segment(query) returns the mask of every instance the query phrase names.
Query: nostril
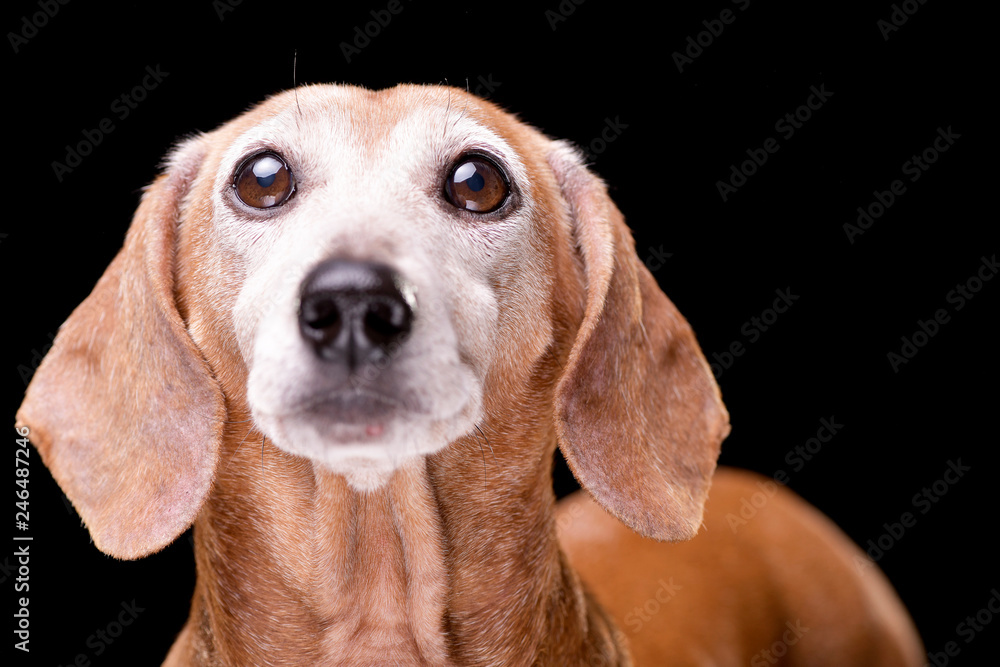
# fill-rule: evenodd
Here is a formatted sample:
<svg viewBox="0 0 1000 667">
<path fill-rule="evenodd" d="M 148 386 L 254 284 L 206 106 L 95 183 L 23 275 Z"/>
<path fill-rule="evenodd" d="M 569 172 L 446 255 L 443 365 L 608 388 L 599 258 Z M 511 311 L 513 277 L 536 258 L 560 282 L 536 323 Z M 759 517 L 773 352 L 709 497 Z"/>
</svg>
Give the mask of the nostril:
<svg viewBox="0 0 1000 667">
<path fill-rule="evenodd" d="M 414 296 L 412 286 L 388 266 L 373 263 L 339 259 L 325 261 L 313 269 L 302 284 L 298 317 L 301 334 L 311 345 L 318 356 L 326 360 L 344 362 L 353 370 L 358 364 L 372 363 L 383 357 L 390 345 L 400 342 L 411 330 L 414 319 Z"/>
<path fill-rule="evenodd" d="M 310 298 L 303 301 L 301 312 L 303 322 L 308 328 L 319 331 L 340 327 L 342 319 L 340 310 L 335 300 L 324 296 L 323 298 Z"/>
<path fill-rule="evenodd" d="M 366 336 L 376 345 L 384 347 L 409 333 L 412 323 L 412 309 L 402 300 L 377 299 L 370 304 L 364 318 L 364 327 Z"/>
<path fill-rule="evenodd" d="M 299 325 L 301 334 L 311 345 L 317 355 L 321 358 L 334 360 L 343 355 L 343 348 L 348 345 L 350 336 L 345 330 L 343 307 L 333 295 L 323 292 L 303 294 L 300 302 Z"/>
</svg>

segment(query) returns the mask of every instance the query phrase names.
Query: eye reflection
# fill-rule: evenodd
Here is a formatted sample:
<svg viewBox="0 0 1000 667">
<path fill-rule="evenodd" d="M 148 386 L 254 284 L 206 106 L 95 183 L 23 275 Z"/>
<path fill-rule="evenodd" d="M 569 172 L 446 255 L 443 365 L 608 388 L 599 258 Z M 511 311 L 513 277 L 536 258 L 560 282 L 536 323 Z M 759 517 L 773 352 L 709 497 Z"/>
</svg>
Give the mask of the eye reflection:
<svg viewBox="0 0 1000 667">
<path fill-rule="evenodd" d="M 458 208 L 479 213 L 485 213 L 495 210 L 501 206 L 509 194 L 509 187 L 502 173 L 490 160 L 477 156 L 470 156 L 463 159 L 451 172 L 445 183 L 445 195 L 449 202 Z"/>
<path fill-rule="evenodd" d="M 250 157 L 239 167 L 234 178 L 233 186 L 237 196 L 241 201 L 249 206 L 262 209 L 271 208 L 282 204 L 293 194 L 295 187 L 294 178 L 287 164 L 275 153 L 262 153 Z"/>
</svg>

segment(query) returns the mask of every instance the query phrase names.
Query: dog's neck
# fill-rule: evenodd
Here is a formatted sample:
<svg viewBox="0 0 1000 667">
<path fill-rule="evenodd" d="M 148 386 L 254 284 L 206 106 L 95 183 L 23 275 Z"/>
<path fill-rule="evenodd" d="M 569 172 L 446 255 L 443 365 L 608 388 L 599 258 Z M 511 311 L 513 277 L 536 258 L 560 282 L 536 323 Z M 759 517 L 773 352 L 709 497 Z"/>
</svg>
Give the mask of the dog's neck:
<svg viewBox="0 0 1000 667">
<path fill-rule="evenodd" d="M 393 664 L 532 664 L 534 656 L 543 656 L 546 664 L 590 664 L 590 656 L 600 655 L 607 665 L 628 663 L 613 638 L 613 628 L 598 606 L 586 595 L 555 540 L 551 483 L 551 445 L 528 446 L 522 439 L 492 436 L 485 452 L 478 438 L 461 439 L 436 455 L 414 461 L 394 473 L 386 486 L 363 494 L 351 489 L 343 478 L 266 446 L 263 471 L 259 457 L 243 455 L 218 476 L 212 498 L 197 523 L 196 545 L 199 576 L 189 632 L 201 655 L 234 664 L 281 664 L 294 656 L 293 663 L 350 665 Z M 254 489 L 240 498 L 220 498 L 232 489 Z"/>
</svg>

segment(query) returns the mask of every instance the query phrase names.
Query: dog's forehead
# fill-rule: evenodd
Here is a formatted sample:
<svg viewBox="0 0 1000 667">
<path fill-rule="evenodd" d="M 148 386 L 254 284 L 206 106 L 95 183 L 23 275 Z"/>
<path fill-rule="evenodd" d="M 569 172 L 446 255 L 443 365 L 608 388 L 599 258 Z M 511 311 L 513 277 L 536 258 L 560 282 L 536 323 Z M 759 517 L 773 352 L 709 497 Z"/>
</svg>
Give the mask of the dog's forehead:
<svg viewBox="0 0 1000 667">
<path fill-rule="evenodd" d="M 235 130 L 219 166 L 219 176 L 226 178 L 233 166 L 248 155 L 261 150 L 276 150 L 299 162 L 304 168 L 319 173 L 348 169 L 355 173 L 390 164 L 413 162 L 439 164 L 453 160 L 459 152 L 478 149 L 492 153 L 512 169 L 515 177 L 524 172 L 522 143 L 531 131 L 491 104 L 457 89 L 433 86 L 403 86 L 377 91 L 348 86 L 318 85 L 285 92 L 268 100 L 241 117 L 230 130 Z"/>
</svg>

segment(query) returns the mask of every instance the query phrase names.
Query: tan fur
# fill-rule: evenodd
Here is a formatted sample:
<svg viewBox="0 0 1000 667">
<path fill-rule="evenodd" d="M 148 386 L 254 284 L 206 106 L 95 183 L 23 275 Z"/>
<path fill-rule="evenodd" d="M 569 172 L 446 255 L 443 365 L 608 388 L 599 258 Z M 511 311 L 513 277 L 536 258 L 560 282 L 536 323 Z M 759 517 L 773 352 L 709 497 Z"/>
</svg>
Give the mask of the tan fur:
<svg viewBox="0 0 1000 667">
<path fill-rule="evenodd" d="M 588 172 L 574 148 L 555 141 L 467 93 L 443 87 L 402 86 L 379 92 L 330 85 L 283 93 L 209 134 L 184 141 L 146 194 L 120 253 L 87 300 L 71 315 L 26 393 L 17 423 L 30 427 L 32 440 L 92 533 L 97 547 L 119 558 L 138 558 L 164 547 L 194 521 L 198 578 L 189 621 L 165 661 L 167 665 L 751 665 L 760 652 L 783 640 L 787 621 L 810 628 L 786 647 L 785 665 L 920 665 L 920 643 L 899 599 L 875 567 L 858 574 L 851 560 L 860 552 L 827 520 L 789 492 L 780 489 L 745 529 L 734 535 L 724 521 L 759 480 L 730 470 L 718 473 L 708 495 L 728 416 L 691 329 L 636 257 L 628 228 L 599 179 Z M 365 208 L 388 192 L 409 209 L 414 228 L 439 239 L 427 246 L 442 257 L 464 257 L 480 268 L 438 264 L 424 283 L 436 301 L 417 313 L 453 330 L 472 398 L 448 428 L 476 412 L 475 427 L 431 445 L 430 453 L 396 457 L 386 478 L 338 474 L 319 461 L 287 453 L 291 443 L 273 441 L 262 429 L 246 392 L 262 321 L 292 315 L 281 304 L 298 280 L 285 269 L 306 271 L 315 258 L 253 254 L 265 242 L 282 249 L 300 233 L 292 221 L 332 230 L 328 239 L 316 239 L 316 259 L 336 252 L 419 267 L 418 246 L 378 231 L 380 221 L 391 228 L 400 212 Z M 222 202 L 234 161 L 251 146 L 281 147 L 292 135 L 309 138 L 294 149 L 305 176 L 293 207 L 272 225 L 227 210 Z M 460 219 L 440 202 L 435 169 L 442 169 L 453 154 L 492 144 L 511 161 L 519 208 L 499 223 Z M 383 180 L 377 193 L 337 190 L 344 175 L 325 165 L 325 146 L 379 168 Z M 551 460 L 557 443 L 590 496 L 582 492 L 557 506 L 551 489 Z M 429 342 L 425 367 L 400 378 L 428 384 L 442 406 L 458 389 L 433 386 L 447 359 L 421 333 L 408 346 Z M 278 296 L 247 312 L 241 289 L 253 279 L 269 286 L 254 299 Z M 636 629 L 634 610 L 652 599 L 657 610 Z M 386 152 L 392 142 L 412 143 L 414 155 Z M 271 271 L 291 284 L 271 284 L 261 278 Z M 351 216 L 364 215 L 365 226 L 351 227 Z"/>
</svg>

